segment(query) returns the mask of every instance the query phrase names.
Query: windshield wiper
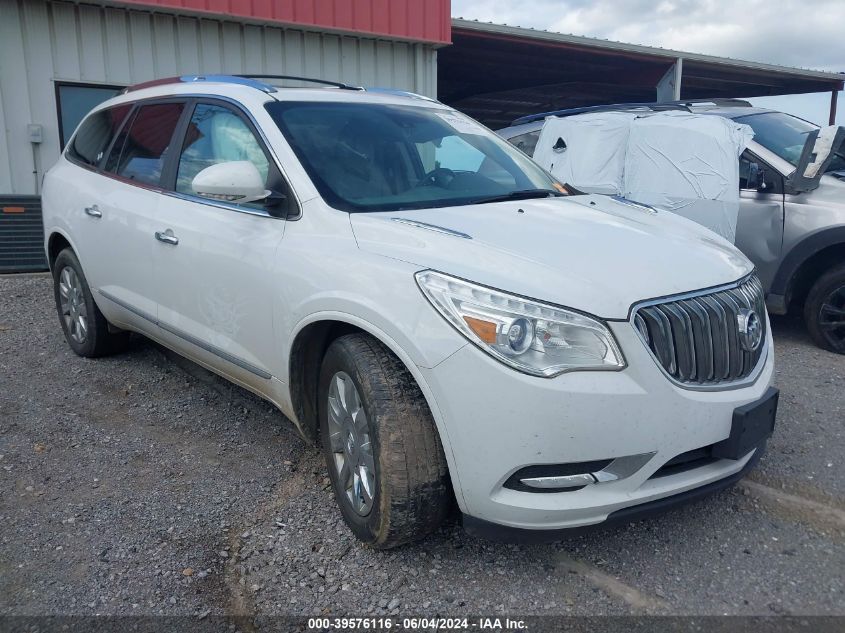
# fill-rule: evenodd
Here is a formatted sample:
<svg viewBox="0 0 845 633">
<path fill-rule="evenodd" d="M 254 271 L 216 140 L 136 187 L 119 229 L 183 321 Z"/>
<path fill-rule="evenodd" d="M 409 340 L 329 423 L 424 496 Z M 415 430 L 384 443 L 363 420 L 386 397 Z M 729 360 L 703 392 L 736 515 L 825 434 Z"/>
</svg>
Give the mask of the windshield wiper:
<svg viewBox="0 0 845 633">
<path fill-rule="evenodd" d="M 472 201 L 471 204 L 479 204 L 505 201 L 529 199 L 536 198 L 555 197 L 559 197 L 564 194 L 553 190 L 539 189 L 515 190 L 505 194 L 477 199 Z"/>
</svg>

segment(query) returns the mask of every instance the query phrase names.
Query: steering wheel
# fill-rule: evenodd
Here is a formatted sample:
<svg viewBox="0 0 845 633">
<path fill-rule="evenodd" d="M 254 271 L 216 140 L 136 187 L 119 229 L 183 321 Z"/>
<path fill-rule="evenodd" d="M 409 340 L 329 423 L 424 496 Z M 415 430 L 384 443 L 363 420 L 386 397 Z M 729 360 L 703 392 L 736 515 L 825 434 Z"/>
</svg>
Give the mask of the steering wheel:
<svg viewBox="0 0 845 633">
<path fill-rule="evenodd" d="M 423 176 L 418 183 L 417 186 L 434 185 L 446 189 L 456 176 L 455 172 L 450 169 L 441 167 L 437 167 Z"/>
</svg>

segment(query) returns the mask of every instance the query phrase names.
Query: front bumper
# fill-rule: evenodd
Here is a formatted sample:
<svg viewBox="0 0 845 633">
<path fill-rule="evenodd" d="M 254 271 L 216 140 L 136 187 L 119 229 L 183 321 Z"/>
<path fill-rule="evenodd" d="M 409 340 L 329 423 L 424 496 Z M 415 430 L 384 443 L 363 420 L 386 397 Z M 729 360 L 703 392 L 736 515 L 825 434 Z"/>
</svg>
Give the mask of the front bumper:
<svg viewBox="0 0 845 633">
<path fill-rule="evenodd" d="M 614 511 L 602 523 L 578 527 L 558 529 L 528 529 L 509 527 L 463 514 L 463 527 L 468 533 L 493 541 L 508 543 L 542 543 L 556 541 L 653 517 L 676 508 L 696 501 L 734 485 L 754 467 L 764 452 L 765 446 L 761 445 L 738 472 L 707 484 L 683 492 Z"/>
<path fill-rule="evenodd" d="M 774 362 L 771 334 L 767 334 L 767 351 L 754 381 L 741 387 L 702 391 L 686 389 L 671 382 L 662 372 L 628 321 L 609 324 L 626 356 L 628 367 L 620 372 L 573 372 L 550 379 L 527 376 L 501 364 L 469 344 L 435 367 L 421 371 L 439 410 L 439 424 L 451 455 L 450 466 L 460 508 L 470 529 L 488 524 L 521 530 L 562 530 L 616 521 L 634 507 L 649 508 L 661 500 L 687 493 L 696 495 L 716 485 L 728 485 L 743 475 L 760 456 L 760 448 L 737 460 L 721 459 L 674 474 L 651 478 L 659 468 L 678 455 L 725 440 L 730 433 L 734 409 L 762 398 L 771 383 Z M 638 470 L 626 478 L 563 492 L 539 493 L 511 489 L 503 485 L 513 473 L 529 466 L 606 460 L 645 453 L 655 454 Z"/>
</svg>

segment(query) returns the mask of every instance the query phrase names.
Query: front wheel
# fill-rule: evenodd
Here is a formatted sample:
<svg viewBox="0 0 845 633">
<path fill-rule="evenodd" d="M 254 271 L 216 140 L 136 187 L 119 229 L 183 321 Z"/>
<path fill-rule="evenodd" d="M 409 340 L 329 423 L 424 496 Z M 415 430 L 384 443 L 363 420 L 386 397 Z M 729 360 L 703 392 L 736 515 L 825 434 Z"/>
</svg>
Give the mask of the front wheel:
<svg viewBox="0 0 845 633">
<path fill-rule="evenodd" d="M 818 346 L 836 353 L 845 354 L 845 265 L 841 265 L 829 270 L 818 279 L 811 289 L 806 299 L 804 314 L 806 324 L 811 337 Z"/>
<path fill-rule="evenodd" d="M 378 549 L 386 549 L 423 538 L 441 524 L 450 506 L 451 492 L 443 450 L 427 404 L 417 384 L 402 362 L 373 337 L 365 334 L 350 334 L 339 338 L 330 345 L 322 364 L 318 388 L 321 441 L 335 496 L 344 519 L 358 539 Z"/>
</svg>

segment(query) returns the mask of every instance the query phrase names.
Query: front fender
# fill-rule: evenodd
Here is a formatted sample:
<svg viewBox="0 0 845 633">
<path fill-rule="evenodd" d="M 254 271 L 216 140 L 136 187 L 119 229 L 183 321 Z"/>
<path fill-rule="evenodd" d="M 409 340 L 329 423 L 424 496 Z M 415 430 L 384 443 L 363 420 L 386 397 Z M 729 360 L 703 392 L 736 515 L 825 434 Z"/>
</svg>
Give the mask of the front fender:
<svg viewBox="0 0 845 633">
<path fill-rule="evenodd" d="M 425 368 L 433 368 L 468 342 L 444 320 L 420 294 L 414 301 L 385 299 L 388 303 L 367 297 L 357 297 L 334 293 L 330 296 L 316 297 L 302 308 L 306 315 L 297 322 L 288 338 L 289 343 L 282 357 L 289 357 L 292 343 L 304 328 L 319 321 L 340 321 L 354 326 L 373 335 L 384 343 L 408 364 Z"/>
<path fill-rule="evenodd" d="M 784 258 L 775 275 L 769 293 L 787 298 L 791 290 L 791 286 L 796 274 L 804 263 L 816 254 L 828 247 L 838 245 L 845 245 L 845 226 L 836 226 L 819 231 L 808 236 L 796 244 Z"/>
<path fill-rule="evenodd" d="M 455 492 L 460 507 L 464 507 L 460 483 L 447 427 L 442 411 L 432 390 L 421 372 L 420 367 L 430 367 L 418 363 L 416 359 L 431 358 L 431 354 L 425 354 L 418 341 L 412 341 L 396 329 L 393 334 L 375 325 L 371 319 L 361 317 L 362 306 L 358 304 L 356 313 L 334 310 L 324 310 L 312 313 L 298 322 L 293 331 L 290 340 L 294 341 L 299 333 L 312 324 L 327 321 L 342 322 L 356 327 L 376 338 L 398 357 L 409 371 L 419 387 L 426 401 L 439 434 Z M 442 355 L 448 348 L 453 350 L 441 358 L 437 364 L 468 343 L 454 331 L 453 345 L 438 346 Z M 443 326 L 452 329 L 444 321 Z M 286 376 L 285 383 L 290 384 Z"/>
</svg>

